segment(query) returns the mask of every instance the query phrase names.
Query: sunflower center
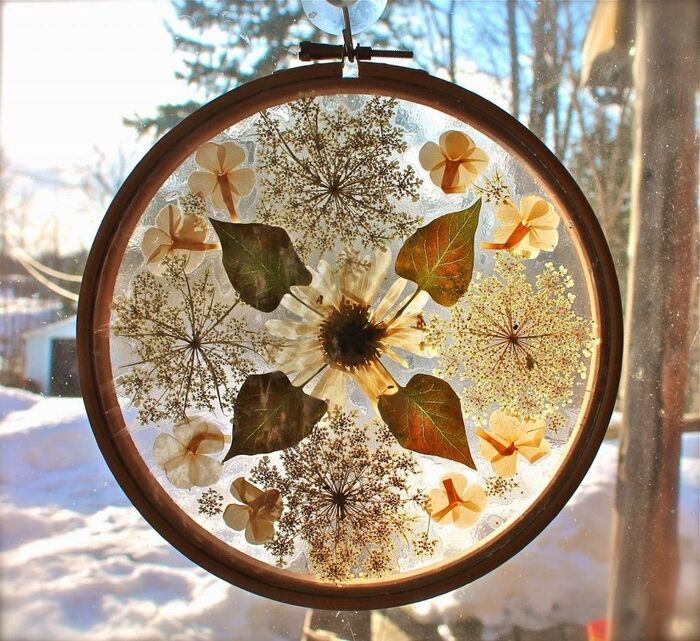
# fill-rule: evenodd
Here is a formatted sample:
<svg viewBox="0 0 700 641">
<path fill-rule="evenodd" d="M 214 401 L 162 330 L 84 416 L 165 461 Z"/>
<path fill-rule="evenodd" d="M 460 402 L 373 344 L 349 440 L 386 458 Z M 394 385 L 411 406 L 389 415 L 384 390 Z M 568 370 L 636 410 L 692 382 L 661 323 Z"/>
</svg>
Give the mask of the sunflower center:
<svg viewBox="0 0 700 641">
<path fill-rule="evenodd" d="M 381 352 L 380 343 L 385 334 L 384 328 L 380 325 L 373 324 L 370 319 L 369 306 L 344 299 L 340 305 L 329 314 L 320 325 L 318 336 L 325 354 L 329 362 L 347 369 L 355 368 L 368 363 L 379 356 Z"/>
</svg>

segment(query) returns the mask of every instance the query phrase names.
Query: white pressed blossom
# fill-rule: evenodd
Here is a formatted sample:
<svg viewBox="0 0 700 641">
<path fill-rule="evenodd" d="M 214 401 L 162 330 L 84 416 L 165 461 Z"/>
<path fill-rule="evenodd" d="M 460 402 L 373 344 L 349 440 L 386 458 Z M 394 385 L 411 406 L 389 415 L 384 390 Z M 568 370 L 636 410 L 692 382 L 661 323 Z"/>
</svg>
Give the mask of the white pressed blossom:
<svg viewBox="0 0 700 641">
<path fill-rule="evenodd" d="M 379 396 L 397 391 L 396 383 L 380 359 L 385 356 L 407 368 L 409 363 L 397 350 L 423 356 L 433 356 L 425 341 L 425 326 L 422 310 L 429 298 L 428 292 L 418 291 L 403 297 L 408 281 L 397 278 L 382 297 L 378 296 L 391 262 L 390 252 L 377 251 L 373 258 L 347 261 L 335 272 L 325 260 L 320 260 L 317 271 L 309 267 L 313 277 L 310 285 L 291 287 L 291 293 L 282 298 L 282 305 L 299 320 L 269 320 L 266 325 L 269 332 L 282 341 L 273 354 L 274 364 L 290 377 L 293 384 L 301 387 L 320 373 L 311 395 L 328 401 L 331 406 L 342 407 L 345 403 L 347 378 L 353 379 L 374 405 Z"/>
<path fill-rule="evenodd" d="M 161 275 L 165 272 L 167 259 L 174 257 L 183 258 L 183 268 L 186 273 L 191 273 L 201 264 L 204 259 L 206 251 L 220 248 L 219 243 L 206 243 L 209 228 L 205 218 L 197 215 L 184 215 L 176 205 L 168 205 L 160 210 L 156 216 L 154 226 L 147 229 L 141 243 L 141 249 L 149 270 L 156 274 Z"/>
<path fill-rule="evenodd" d="M 238 168 L 245 160 L 245 149 L 232 142 L 226 142 L 222 144 L 207 142 L 200 146 L 195 154 L 195 160 L 197 165 L 204 170 L 193 172 L 188 179 L 188 186 L 193 194 L 199 194 L 210 199 L 215 208 L 228 211 L 232 221 L 238 222 L 239 218 L 236 208 L 239 199 L 251 192 L 255 183 L 255 172 L 250 168 Z"/>
<path fill-rule="evenodd" d="M 221 463 L 208 455 L 221 452 L 224 446 L 224 437 L 217 425 L 201 417 L 186 417 L 182 422 L 174 426 L 172 435 L 163 432 L 156 437 L 153 448 L 153 456 L 156 463 L 164 470 L 169 481 L 177 488 L 188 489 L 194 486 L 207 486 L 217 481 L 221 473 Z"/>
<path fill-rule="evenodd" d="M 430 141 L 424 144 L 419 153 L 419 162 L 424 169 L 430 172 L 431 181 L 443 190 L 445 194 L 464 193 L 470 187 L 478 175 L 485 170 L 488 164 L 488 156 L 483 150 L 476 146 L 473 140 L 467 135 L 460 131 L 448 130 L 441 135 L 438 143 Z"/>
<path fill-rule="evenodd" d="M 541 251 L 553 251 L 557 244 L 559 238 L 557 228 L 561 219 L 551 204 L 537 195 L 529 195 L 521 198 L 519 208 L 508 199 L 499 205 L 496 214 L 496 218 L 499 224 L 494 233 L 494 242 L 481 242 L 481 249 L 511 250 L 526 258 L 536 258 Z"/>
<path fill-rule="evenodd" d="M 239 477 L 232 482 L 231 493 L 241 504 L 232 503 L 228 505 L 223 514 L 224 523 L 233 529 L 238 531 L 245 530 L 245 537 L 248 543 L 256 545 L 263 544 L 274 536 L 275 530 L 274 523 L 279 519 L 283 509 L 283 502 L 279 491 L 275 489 L 261 490 L 243 477 Z"/>
</svg>

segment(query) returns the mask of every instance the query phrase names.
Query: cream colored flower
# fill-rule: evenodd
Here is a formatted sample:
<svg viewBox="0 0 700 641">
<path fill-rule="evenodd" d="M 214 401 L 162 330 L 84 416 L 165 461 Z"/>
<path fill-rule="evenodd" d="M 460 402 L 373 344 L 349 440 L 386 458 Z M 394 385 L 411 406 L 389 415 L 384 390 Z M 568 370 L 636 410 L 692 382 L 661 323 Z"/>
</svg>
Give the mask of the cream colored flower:
<svg viewBox="0 0 700 641">
<path fill-rule="evenodd" d="M 150 271 L 159 275 L 163 274 L 165 270 L 164 260 L 168 257 L 185 257 L 184 271 L 190 273 L 198 267 L 204 259 L 206 251 L 220 248 L 219 243 L 205 243 L 208 232 L 207 220 L 200 216 L 184 215 L 176 205 L 168 205 L 159 211 L 155 220 L 155 226 L 147 229 L 141 243 L 141 249 Z"/>
<path fill-rule="evenodd" d="M 419 153 L 419 161 L 422 167 L 429 172 L 432 182 L 448 194 L 457 193 L 464 193 L 472 184 L 478 175 L 487 168 L 489 159 L 487 154 L 475 145 L 474 141 L 467 135 L 459 131 L 449 130 L 440 135 L 439 145 L 431 141 L 424 144 Z"/>
<path fill-rule="evenodd" d="M 481 242 L 481 249 L 512 249 L 526 258 L 535 258 L 541 250 L 552 251 L 558 243 L 558 233 L 557 228 L 560 218 L 550 203 L 536 195 L 528 195 L 521 199 L 519 209 L 509 199 L 498 207 L 496 217 L 500 224 L 494 232 L 494 242 Z"/>
<path fill-rule="evenodd" d="M 343 407 L 345 403 L 347 378 L 353 379 L 374 405 L 380 395 L 396 391 L 396 383 L 381 361 L 383 355 L 408 368 L 408 361 L 395 350 L 402 350 L 421 356 L 433 356 L 425 341 L 425 324 L 421 312 L 429 298 L 428 292 L 418 291 L 401 299 L 408 281 L 399 277 L 373 307 L 392 260 L 389 252 L 377 251 L 373 259 L 348 261 L 335 273 L 326 261 L 320 260 L 317 271 L 309 267 L 314 278 L 309 286 L 294 287 L 282 300 L 282 305 L 298 317 L 300 321 L 270 320 L 265 324 L 269 332 L 284 342 L 272 355 L 275 365 L 290 377 L 293 384 L 303 386 L 317 375 L 321 375 L 311 393 L 315 397 L 327 400 L 331 406 Z"/>
<path fill-rule="evenodd" d="M 476 523 L 487 502 L 487 496 L 483 488 L 476 484 L 468 485 L 468 481 L 464 476 L 457 474 L 448 474 L 441 479 L 442 488 L 433 489 L 428 493 L 427 510 L 435 521 L 442 524 L 450 524 L 460 528 L 466 528 Z"/>
<path fill-rule="evenodd" d="M 251 192 L 255 183 L 255 174 L 253 170 L 248 168 L 235 169 L 245 161 L 245 149 L 232 142 L 226 142 L 222 144 L 208 142 L 200 146 L 195 154 L 195 161 L 204 171 L 193 172 L 188 179 L 188 185 L 191 192 L 210 198 L 214 206 L 218 209 L 224 209 L 228 211 L 232 221 L 238 222 L 239 218 L 236 209 L 236 205 L 240 198 Z"/>
<path fill-rule="evenodd" d="M 173 427 L 174 436 L 163 433 L 156 437 L 153 448 L 153 457 L 157 464 L 165 470 L 167 478 L 177 488 L 187 489 L 196 486 L 207 486 L 217 481 L 221 473 L 221 463 L 207 455 L 221 452 L 224 446 L 224 436 L 217 426 L 201 417 L 187 418 Z"/>
<path fill-rule="evenodd" d="M 510 477 L 515 474 L 518 454 L 525 458 L 531 465 L 549 453 L 551 445 L 544 439 L 545 425 L 543 421 L 522 419 L 505 411 L 499 410 L 493 413 L 489 420 L 489 432 L 477 427 L 475 434 L 481 439 L 481 454 L 489 460 L 495 473 L 502 477 Z"/>
<path fill-rule="evenodd" d="M 249 482 L 244 477 L 239 477 L 232 482 L 231 491 L 235 499 L 239 500 L 243 505 L 233 503 L 226 507 L 223 516 L 226 525 L 237 531 L 245 530 L 245 537 L 249 544 L 263 544 L 274 536 L 275 528 L 274 523 L 279 520 L 283 507 L 283 503 L 279 490 L 271 489 L 264 491 Z"/>
</svg>

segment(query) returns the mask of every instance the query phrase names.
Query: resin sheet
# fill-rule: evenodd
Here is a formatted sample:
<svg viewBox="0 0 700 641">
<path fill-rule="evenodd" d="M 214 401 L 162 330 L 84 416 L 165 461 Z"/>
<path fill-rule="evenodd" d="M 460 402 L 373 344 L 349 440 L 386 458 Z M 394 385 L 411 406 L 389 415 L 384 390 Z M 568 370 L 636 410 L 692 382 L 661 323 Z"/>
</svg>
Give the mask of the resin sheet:
<svg viewBox="0 0 700 641">
<path fill-rule="evenodd" d="M 387 578 L 473 553 L 534 504 L 560 467 L 588 404 L 586 390 L 596 349 L 596 327 L 581 260 L 566 217 L 544 193 L 530 170 L 477 130 L 434 109 L 381 96 L 337 95 L 305 98 L 254 114 L 201 145 L 158 190 L 133 234 L 119 272 L 111 317 L 111 355 L 119 402 L 132 438 L 151 472 L 174 502 L 193 520 L 227 545 L 271 565 L 338 585 Z"/>
</svg>

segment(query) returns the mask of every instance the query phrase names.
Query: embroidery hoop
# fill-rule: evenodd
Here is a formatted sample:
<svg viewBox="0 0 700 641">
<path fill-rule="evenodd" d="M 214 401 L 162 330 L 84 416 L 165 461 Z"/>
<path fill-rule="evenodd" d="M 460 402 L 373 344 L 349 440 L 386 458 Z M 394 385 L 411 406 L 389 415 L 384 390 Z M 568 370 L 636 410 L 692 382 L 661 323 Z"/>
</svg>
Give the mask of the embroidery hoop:
<svg viewBox="0 0 700 641">
<path fill-rule="evenodd" d="M 316 64 L 276 73 L 244 85 L 208 103 L 169 132 L 140 161 L 113 200 L 98 231 L 88 259 L 80 293 L 77 327 L 77 350 L 81 388 L 88 416 L 100 449 L 119 484 L 140 513 L 169 542 L 199 566 L 229 582 L 257 594 L 296 605 L 326 609 L 373 609 L 397 606 L 433 597 L 479 578 L 519 552 L 548 525 L 573 494 L 590 467 L 605 434 L 616 400 L 622 360 L 622 314 L 619 290 L 612 259 L 602 231 L 587 200 L 567 170 L 535 135 L 504 111 L 474 93 L 421 71 L 371 62 L 359 62 L 357 77 L 343 77 L 343 63 Z M 592 372 L 575 433 L 559 468 L 534 503 L 478 549 L 433 565 L 386 579 L 337 585 L 277 568 L 244 554 L 199 526 L 174 502 L 148 470 L 130 435 L 117 400 L 110 355 L 110 314 L 116 279 L 127 244 L 144 210 L 162 184 L 197 147 L 230 126 L 262 110 L 309 95 L 319 96 L 335 94 L 378 94 L 422 104 L 459 119 L 493 139 L 528 168 L 562 214 L 585 272 L 586 286 L 597 325 L 598 349 L 590 364 Z"/>
</svg>

